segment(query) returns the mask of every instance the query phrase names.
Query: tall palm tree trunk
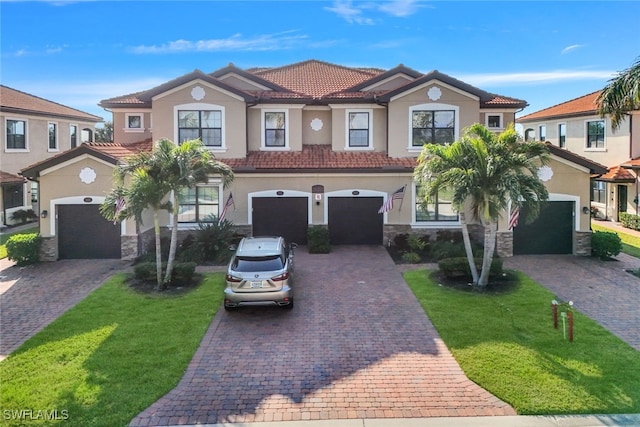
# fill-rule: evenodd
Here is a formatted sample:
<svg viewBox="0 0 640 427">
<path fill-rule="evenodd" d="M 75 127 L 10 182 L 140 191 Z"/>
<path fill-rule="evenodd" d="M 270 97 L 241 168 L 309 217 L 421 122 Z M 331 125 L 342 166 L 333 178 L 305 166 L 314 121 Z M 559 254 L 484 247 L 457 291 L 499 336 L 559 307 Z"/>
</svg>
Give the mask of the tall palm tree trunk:
<svg viewBox="0 0 640 427">
<path fill-rule="evenodd" d="M 156 280 L 157 278 L 156 286 L 156 290 L 162 290 L 162 252 L 161 247 L 160 224 L 158 210 L 154 210 L 154 215 L 153 213 L 154 221 L 155 247 L 156 257 Z"/>
<path fill-rule="evenodd" d="M 164 283 L 167 284 L 170 282 L 175 262 L 175 257 L 177 248 L 178 232 L 179 202 L 178 197 L 178 193 L 174 191 L 172 207 L 173 223 L 171 231 L 171 236 L 169 253 L 168 257 L 166 273 L 165 274 Z"/>
<path fill-rule="evenodd" d="M 472 277 L 472 281 L 474 285 L 478 283 L 479 277 L 473 254 L 468 227 L 465 216 L 464 212 L 460 212 L 459 216 L 462 228 L 462 233 L 464 246 Z"/>
<path fill-rule="evenodd" d="M 484 220 L 484 248 L 482 268 L 480 278 L 477 285 L 481 287 L 486 287 L 488 283 L 493 256 L 495 250 L 497 231 L 497 222 L 490 220 L 486 222 Z"/>
</svg>

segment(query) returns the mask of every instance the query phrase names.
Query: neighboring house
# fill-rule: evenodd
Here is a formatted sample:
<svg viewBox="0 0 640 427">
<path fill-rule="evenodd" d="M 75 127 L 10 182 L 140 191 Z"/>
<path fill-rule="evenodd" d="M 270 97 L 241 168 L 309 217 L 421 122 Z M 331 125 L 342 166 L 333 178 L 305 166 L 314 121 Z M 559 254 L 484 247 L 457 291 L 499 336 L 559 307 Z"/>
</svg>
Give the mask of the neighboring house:
<svg viewBox="0 0 640 427">
<path fill-rule="evenodd" d="M 604 219 L 619 221 L 619 212 L 628 212 L 638 214 L 638 171 L 640 167 L 640 111 L 632 111 L 616 131 L 612 130 L 609 116 L 601 117 L 598 113 L 597 99 L 601 91 L 598 91 L 518 118 L 517 122 L 523 126 L 525 137 L 531 139 L 542 140 L 609 167 L 606 173 L 594 175 L 591 182 L 591 205 L 594 215 Z"/>
<path fill-rule="evenodd" d="M 0 196 L 0 226 L 11 225 L 15 223 L 11 218 L 14 211 L 32 209 L 38 213 L 38 193 L 37 182 L 28 183 L 24 178 L 17 175 L 24 167 L 80 145 L 83 141 L 92 141 L 96 123 L 103 121 L 101 117 L 96 116 L 1 85 L 0 86 L 0 117 L 4 130 L 1 137 L 0 166 L 0 185 L 2 189 Z"/>
<path fill-rule="evenodd" d="M 514 122 L 515 114 L 528 104 L 522 100 L 489 93 L 437 71 L 424 74 L 401 65 L 389 70 L 347 67 L 314 60 L 279 67 L 243 69 L 230 65 L 209 74 L 197 70 L 149 90 L 104 100 L 99 104 L 113 113 L 115 144 L 87 144 L 22 170 L 22 175 L 41 182 L 43 206 L 50 212 L 48 221 L 41 222 L 45 259 L 92 256 L 134 258 L 153 234 L 150 217 L 139 224 L 131 220 L 115 225 L 101 219 L 97 208 L 112 185 L 112 169 L 134 151 L 151 149 L 151 142 L 165 137 L 177 142 L 199 137 L 217 158 L 233 167 L 235 179 L 227 190 L 214 175 L 209 182 L 181 194 L 179 229 L 192 230 L 219 214 L 232 193 L 234 202 L 225 215 L 241 233 L 257 235 L 280 235 L 302 244 L 306 243 L 308 226 L 328 226 L 332 244 L 392 244 L 397 233 L 435 234 L 439 230 L 460 228 L 459 218 L 445 193 L 427 205 L 420 204 L 412 173 L 423 143 L 449 143 L 459 138 L 466 127 L 479 121 L 498 133 Z M 542 173 L 551 195 L 552 214 L 559 210 L 563 220 L 560 232 L 545 225 L 548 215 L 532 225 L 508 230 L 508 211 L 499 223 L 498 250 L 503 256 L 530 251 L 590 254 L 589 215 L 581 213 L 588 204 L 590 173 L 602 173 L 606 168 L 563 150 L 552 150 L 552 162 Z M 379 213 L 381 207 L 396 190 L 404 188 L 404 195 L 389 212 Z M 95 249 L 95 242 L 111 242 L 108 253 Z M 163 225 L 171 225 L 169 214 L 162 216 Z"/>
</svg>

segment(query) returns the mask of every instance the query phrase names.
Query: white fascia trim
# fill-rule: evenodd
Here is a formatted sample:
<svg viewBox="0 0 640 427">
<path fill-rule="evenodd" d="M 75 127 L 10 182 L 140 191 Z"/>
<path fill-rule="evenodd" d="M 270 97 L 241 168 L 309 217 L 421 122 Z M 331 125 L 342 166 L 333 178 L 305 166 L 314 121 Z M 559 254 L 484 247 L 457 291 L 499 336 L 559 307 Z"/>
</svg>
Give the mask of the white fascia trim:
<svg viewBox="0 0 640 427">
<path fill-rule="evenodd" d="M 408 139 L 407 150 L 410 152 L 420 152 L 423 147 L 414 146 L 412 145 L 413 131 L 413 111 L 417 110 L 424 111 L 435 111 L 454 110 L 454 141 L 458 141 L 460 133 L 460 107 L 456 105 L 437 103 L 425 103 L 423 104 L 413 105 L 409 107 L 408 122 Z"/>
<path fill-rule="evenodd" d="M 383 197 L 383 203 L 386 202 L 387 198 L 389 194 L 386 192 L 376 190 L 360 189 L 343 189 L 345 190 L 340 190 L 328 192 L 324 194 L 323 207 L 323 220 L 322 224 L 327 226 L 328 222 L 328 199 L 332 197 L 349 197 L 353 198 L 364 197 Z M 383 223 L 387 224 L 388 213 L 385 212 L 383 215 Z M 355 191 L 357 194 L 353 195 Z"/>
<path fill-rule="evenodd" d="M 385 84 L 398 78 L 398 77 L 403 78 L 407 80 L 407 82 L 410 82 L 415 80 L 414 78 L 404 73 L 396 73 L 376 83 L 369 86 L 367 86 L 361 89 L 361 91 L 370 91 L 375 89 L 375 88 Z"/>
<path fill-rule="evenodd" d="M 369 151 L 373 150 L 374 146 L 373 136 L 374 132 L 373 109 L 367 108 L 355 108 L 351 109 L 345 109 L 345 143 L 344 147 L 345 151 Z M 368 113 L 368 142 L 367 146 L 359 147 L 353 147 L 349 145 L 349 136 L 350 132 L 349 123 L 349 113 Z"/>
<path fill-rule="evenodd" d="M 102 204 L 105 200 L 105 196 L 89 195 L 84 195 L 80 196 L 75 196 L 59 198 L 50 200 L 49 207 L 50 236 L 56 236 L 56 230 L 57 212 L 56 207 L 59 205 L 85 205 L 89 204 L 93 205 Z M 126 220 L 121 222 L 121 236 L 126 234 Z M 89 202 L 85 201 L 88 197 L 92 200 Z"/>
<path fill-rule="evenodd" d="M 248 207 L 247 212 L 247 224 L 252 226 L 252 216 L 253 208 L 252 201 L 254 197 L 269 197 L 273 198 L 294 197 L 303 197 L 307 198 L 307 208 L 308 214 L 307 223 L 312 225 L 312 195 L 310 192 L 306 192 L 294 190 L 266 190 L 264 191 L 251 192 L 247 194 L 247 203 Z"/>
<path fill-rule="evenodd" d="M 86 159 L 90 159 L 97 162 L 108 166 L 114 168 L 117 166 L 113 164 L 86 153 L 66 161 L 53 166 L 49 168 L 45 169 L 40 172 L 40 176 L 43 176 L 49 174 L 78 162 Z"/>
<path fill-rule="evenodd" d="M 429 86 L 436 84 L 469 98 L 476 101 L 481 99 L 477 96 L 445 83 L 437 79 L 433 79 L 416 87 L 401 93 L 392 97 L 390 101 L 392 102 L 411 93 L 422 90 Z"/>
<path fill-rule="evenodd" d="M 178 110 L 210 111 L 221 111 L 221 123 L 222 127 L 221 132 L 221 146 L 217 147 L 213 146 L 211 147 L 207 146 L 206 148 L 211 151 L 227 151 L 226 140 L 226 116 L 225 107 L 221 105 L 197 102 L 198 103 L 191 103 L 174 105 L 173 110 L 173 121 L 174 137 L 173 141 L 177 144 L 179 144 Z"/>
<path fill-rule="evenodd" d="M 329 108 L 337 110 L 342 109 L 356 109 L 354 110 L 361 109 L 361 110 L 368 109 L 384 109 L 385 107 L 378 104 L 368 104 L 365 103 L 361 104 L 329 104 Z"/>
<path fill-rule="evenodd" d="M 209 83 L 198 78 L 184 84 L 152 97 L 152 102 L 172 94 L 183 90 L 195 84 L 200 84 L 209 88 L 210 89 L 220 92 L 228 96 L 240 101 L 245 102 L 244 98 L 236 94 L 224 89 Z"/>
<path fill-rule="evenodd" d="M 271 90 L 271 89 L 263 85 L 261 85 L 256 82 L 238 74 L 233 72 L 231 72 L 219 77 L 219 80 L 224 81 L 229 78 L 233 77 L 244 82 L 253 86 L 257 89 L 262 90 Z"/>
<path fill-rule="evenodd" d="M 253 109 L 257 109 L 273 111 L 279 110 L 294 109 L 301 109 L 305 108 L 305 104 L 257 104 L 249 108 Z"/>
</svg>

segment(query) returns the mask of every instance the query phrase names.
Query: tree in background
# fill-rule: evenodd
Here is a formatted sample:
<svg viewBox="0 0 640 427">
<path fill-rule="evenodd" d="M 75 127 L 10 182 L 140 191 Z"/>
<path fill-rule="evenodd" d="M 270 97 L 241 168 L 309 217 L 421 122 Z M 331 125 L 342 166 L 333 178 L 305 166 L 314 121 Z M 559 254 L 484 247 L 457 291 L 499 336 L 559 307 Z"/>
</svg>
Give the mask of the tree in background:
<svg viewBox="0 0 640 427">
<path fill-rule="evenodd" d="M 610 80 L 608 85 L 603 89 L 596 101 L 599 107 L 599 112 L 602 117 L 606 115 L 610 115 L 612 129 L 615 130 L 619 128 L 624 118 L 630 111 L 640 109 L 640 57 L 638 57 L 633 65 L 620 73 L 614 78 Z"/>
<path fill-rule="evenodd" d="M 95 133 L 95 142 L 106 142 L 108 143 L 113 142 L 113 123 L 110 121 L 106 121 L 102 127 L 97 127 Z"/>
</svg>

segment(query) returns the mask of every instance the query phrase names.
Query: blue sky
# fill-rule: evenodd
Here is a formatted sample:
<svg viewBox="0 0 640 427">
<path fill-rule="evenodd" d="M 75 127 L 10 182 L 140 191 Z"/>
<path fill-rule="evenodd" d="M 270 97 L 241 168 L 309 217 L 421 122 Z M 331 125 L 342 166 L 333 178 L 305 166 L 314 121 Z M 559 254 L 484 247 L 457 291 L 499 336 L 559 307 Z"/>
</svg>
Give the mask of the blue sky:
<svg viewBox="0 0 640 427">
<path fill-rule="evenodd" d="M 5 85 L 110 119 L 112 115 L 96 105 L 100 100 L 150 88 L 196 69 L 211 72 L 232 63 L 242 68 L 261 66 L 279 66 L 309 59 L 316 59 L 348 66 L 367 66 L 387 69 L 402 64 L 422 72 L 438 70 L 488 91 L 527 100 L 530 105 L 522 115 L 601 89 L 615 73 L 628 68 L 640 54 L 640 1 L 567 1 L 511 1 L 481 2 L 397 0 L 358 1 L 352 0 L 284 1 L 113 1 L 12 1 L 0 0 L 0 82 Z"/>
</svg>

